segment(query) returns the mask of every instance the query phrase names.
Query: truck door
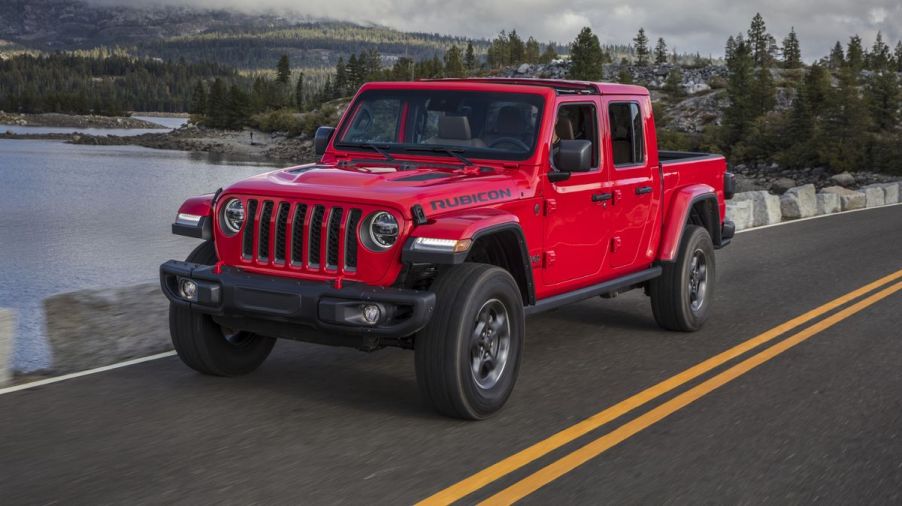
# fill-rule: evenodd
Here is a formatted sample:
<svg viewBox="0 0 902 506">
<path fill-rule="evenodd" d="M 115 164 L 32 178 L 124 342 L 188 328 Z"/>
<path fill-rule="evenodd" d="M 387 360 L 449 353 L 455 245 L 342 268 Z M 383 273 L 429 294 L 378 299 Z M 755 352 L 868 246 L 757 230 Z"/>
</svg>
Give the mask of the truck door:
<svg viewBox="0 0 902 506">
<path fill-rule="evenodd" d="M 600 100 L 587 97 L 567 97 L 561 99 L 555 112 L 556 124 L 551 144 L 551 166 L 544 182 L 545 208 L 545 249 L 543 261 L 543 283 L 551 288 L 551 292 L 560 291 L 579 284 L 589 284 L 590 280 L 598 276 L 604 267 L 609 233 L 606 216 L 609 205 L 603 195 L 610 194 L 609 184 L 604 181 L 600 150 L 601 141 L 599 123 Z M 554 180 L 556 171 L 555 147 L 558 140 L 580 140 L 590 140 L 593 144 L 593 157 L 591 170 L 587 172 L 572 172 L 566 179 Z"/>
<path fill-rule="evenodd" d="M 607 110 L 607 125 L 605 139 L 607 166 L 611 167 L 610 176 L 613 185 L 612 214 L 611 218 L 612 228 L 608 258 L 610 269 L 626 269 L 632 266 L 647 263 L 654 253 L 647 251 L 653 226 L 649 226 L 652 211 L 656 212 L 660 203 L 659 177 L 656 160 L 650 160 L 646 132 L 652 127 L 650 102 L 645 96 L 634 99 L 622 99 L 617 96 L 605 99 Z"/>
</svg>

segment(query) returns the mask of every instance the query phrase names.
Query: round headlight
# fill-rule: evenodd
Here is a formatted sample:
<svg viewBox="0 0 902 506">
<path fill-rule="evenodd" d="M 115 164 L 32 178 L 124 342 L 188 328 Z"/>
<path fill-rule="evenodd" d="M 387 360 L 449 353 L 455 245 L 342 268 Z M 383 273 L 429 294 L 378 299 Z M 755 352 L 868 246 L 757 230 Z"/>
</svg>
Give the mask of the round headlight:
<svg viewBox="0 0 902 506">
<path fill-rule="evenodd" d="M 225 232 L 230 235 L 233 235 L 239 232 L 245 220 L 245 210 L 242 202 L 238 199 L 231 199 L 222 207 L 222 225 Z"/>
<path fill-rule="evenodd" d="M 392 214 L 384 211 L 379 211 L 369 216 L 364 225 L 367 238 L 366 245 L 374 250 L 384 250 L 389 248 L 394 245 L 398 238 L 399 234 L 399 226 L 398 222 Z"/>
</svg>

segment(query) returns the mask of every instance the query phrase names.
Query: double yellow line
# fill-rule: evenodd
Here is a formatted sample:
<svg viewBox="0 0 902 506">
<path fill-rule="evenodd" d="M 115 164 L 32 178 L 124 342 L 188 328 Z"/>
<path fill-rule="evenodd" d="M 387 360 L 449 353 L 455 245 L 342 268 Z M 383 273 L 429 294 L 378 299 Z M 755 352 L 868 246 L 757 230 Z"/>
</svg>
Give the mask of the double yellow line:
<svg viewBox="0 0 902 506">
<path fill-rule="evenodd" d="M 545 439 L 421 501 L 419 505 L 450 504 L 482 488 L 593 431 L 635 409 L 738 357 L 850 302 L 877 289 L 883 289 L 784 339 L 652 409 L 631 421 L 592 441 L 522 479 L 487 499 L 482 504 L 510 504 L 528 495 L 616 445 L 698 399 L 818 333 L 859 312 L 902 289 L 902 282 L 894 283 L 902 277 L 901 269 L 784 323 L 706 360 Z"/>
</svg>

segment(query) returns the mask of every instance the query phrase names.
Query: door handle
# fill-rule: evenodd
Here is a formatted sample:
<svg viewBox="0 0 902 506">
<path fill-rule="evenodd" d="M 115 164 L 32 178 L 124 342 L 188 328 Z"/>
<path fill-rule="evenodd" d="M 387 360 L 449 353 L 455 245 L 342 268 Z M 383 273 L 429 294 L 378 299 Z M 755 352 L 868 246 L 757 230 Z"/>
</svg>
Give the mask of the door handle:
<svg viewBox="0 0 902 506">
<path fill-rule="evenodd" d="M 653 190 L 652 186 L 642 186 L 636 188 L 635 192 L 637 195 L 641 195 L 649 193 L 651 193 Z"/>
<path fill-rule="evenodd" d="M 592 195 L 592 201 L 595 202 L 602 202 L 610 200 L 613 198 L 613 194 L 609 192 L 605 192 L 607 193 L 597 193 Z"/>
</svg>

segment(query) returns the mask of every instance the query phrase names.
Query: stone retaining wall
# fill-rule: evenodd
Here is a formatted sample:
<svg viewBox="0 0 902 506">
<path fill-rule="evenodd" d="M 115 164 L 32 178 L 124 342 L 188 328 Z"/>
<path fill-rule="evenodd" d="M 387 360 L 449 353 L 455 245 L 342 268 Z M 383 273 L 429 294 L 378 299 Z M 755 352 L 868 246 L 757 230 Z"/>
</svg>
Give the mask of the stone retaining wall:
<svg viewBox="0 0 902 506">
<path fill-rule="evenodd" d="M 12 364 L 13 340 L 15 325 L 15 316 L 12 310 L 4 309 L 0 308 L 0 386 L 4 386 L 10 382 L 12 378 Z"/>
<path fill-rule="evenodd" d="M 734 222 L 737 231 L 749 228 L 774 224 L 781 222 L 844 211 L 889 205 L 899 203 L 902 190 L 902 182 L 869 185 L 858 190 L 852 190 L 837 186 L 826 187 L 817 193 L 814 185 L 810 184 L 788 189 L 782 196 L 773 195 L 766 191 L 756 191 L 737 193 L 732 200 L 727 201 L 726 217 Z"/>
<path fill-rule="evenodd" d="M 168 327 L 168 302 L 161 291 L 158 283 L 148 283 L 128 287 L 79 291 L 51 296 L 44 301 L 46 327 L 53 357 L 53 372 L 65 373 L 89 369 L 122 361 L 168 351 L 172 348 Z"/>
</svg>

